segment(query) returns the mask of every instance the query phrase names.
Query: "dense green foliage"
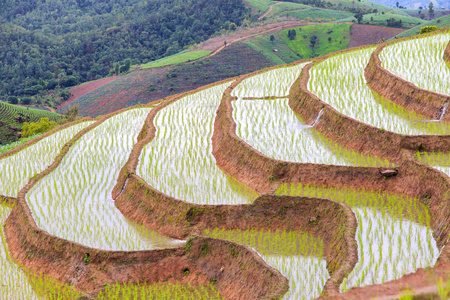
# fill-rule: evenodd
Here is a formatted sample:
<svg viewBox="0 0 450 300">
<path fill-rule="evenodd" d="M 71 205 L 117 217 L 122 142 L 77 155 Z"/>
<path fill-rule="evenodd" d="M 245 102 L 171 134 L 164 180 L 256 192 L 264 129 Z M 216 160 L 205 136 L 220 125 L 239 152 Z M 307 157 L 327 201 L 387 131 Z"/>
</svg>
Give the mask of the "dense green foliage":
<svg viewBox="0 0 450 300">
<path fill-rule="evenodd" d="M 201 42 L 221 30 L 226 30 L 234 28 L 250 17 L 250 12 L 240 0 L 167 0 L 153 1 L 131 0 L 110 0 L 106 1 L 72 0 L 67 1 L 53 0 L 44 1 L 0 0 L 0 20 L 4 20 L 0 26 L 0 59 L 2 63 L 0 70 L 0 94 L 21 95 L 34 95 L 57 86 L 67 87 L 83 82 L 104 77 L 109 74 L 115 63 L 120 62 L 126 66 L 125 61 L 129 57 L 133 64 L 146 62 L 177 53 L 190 45 Z"/>
<path fill-rule="evenodd" d="M 21 130 L 22 127 L 25 122 L 36 122 L 43 118 L 48 118 L 53 121 L 58 121 L 61 117 L 59 114 L 48 111 L 30 108 L 26 108 L 19 106 L 8 104 L 9 103 L 0 102 L 0 144 L 6 144 L 17 140 L 17 135 Z"/>
<path fill-rule="evenodd" d="M 437 26 L 423 26 L 425 27 L 421 27 L 420 34 L 427 33 L 434 31 L 437 31 L 438 30 Z"/>
</svg>

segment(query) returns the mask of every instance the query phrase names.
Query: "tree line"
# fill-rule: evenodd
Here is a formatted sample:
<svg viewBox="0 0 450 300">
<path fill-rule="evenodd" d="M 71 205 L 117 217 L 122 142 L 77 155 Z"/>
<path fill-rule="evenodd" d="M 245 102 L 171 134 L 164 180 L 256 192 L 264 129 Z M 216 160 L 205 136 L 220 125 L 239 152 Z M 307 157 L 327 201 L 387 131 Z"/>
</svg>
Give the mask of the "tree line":
<svg viewBox="0 0 450 300">
<path fill-rule="evenodd" d="M 203 41 L 220 31 L 234 29 L 245 21 L 254 18 L 241 0 L 71 0 L 0 0 L 0 59 L 2 63 L 0 70 L 0 95 L 31 96 L 59 87 L 68 87 L 84 82 L 104 77 L 110 74 L 126 71 L 131 65 L 150 61 L 179 52 L 189 46 Z"/>
</svg>

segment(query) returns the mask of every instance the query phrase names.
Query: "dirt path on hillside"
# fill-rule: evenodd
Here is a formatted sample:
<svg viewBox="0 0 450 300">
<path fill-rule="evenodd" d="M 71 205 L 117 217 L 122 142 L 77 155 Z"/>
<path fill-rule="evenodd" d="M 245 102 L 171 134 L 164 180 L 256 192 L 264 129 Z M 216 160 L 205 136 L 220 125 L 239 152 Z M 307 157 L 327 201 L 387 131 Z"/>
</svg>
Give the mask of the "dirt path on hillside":
<svg viewBox="0 0 450 300">
<path fill-rule="evenodd" d="M 263 14 L 263 15 L 258 18 L 258 20 L 260 20 L 267 16 L 273 9 L 273 6 L 278 5 L 279 5 L 283 2 L 278 2 L 275 4 L 270 6 L 268 11 Z"/>
<path fill-rule="evenodd" d="M 287 22 L 282 22 L 248 29 L 243 31 L 239 31 L 233 34 L 226 36 L 216 37 L 212 39 L 206 41 L 200 44 L 196 50 L 208 50 L 213 52 L 205 58 L 211 57 L 215 55 L 225 48 L 225 40 L 227 46 L 228 46 L 236 42 L 243 41 L 259 35 L 282 30 L 294 27 L 307 25 L 318 24 L 313 22 L 295 21 L 285 21 Z"/>
<path fill-rule="evenodd" d="M 57 108 L 59 110 L 63 108 L 69 104 L 75 101 L 86 94 L 91 92 L 97 89 L 102 86 L 107 84 L 121 77 L 120 75 L 116 75 L 104 78 L 90 82 L 86 83 L 70 88 L 70 92 L 71 94 L 70 98 L 66 101 L 60 104 Z"/>
</svg>

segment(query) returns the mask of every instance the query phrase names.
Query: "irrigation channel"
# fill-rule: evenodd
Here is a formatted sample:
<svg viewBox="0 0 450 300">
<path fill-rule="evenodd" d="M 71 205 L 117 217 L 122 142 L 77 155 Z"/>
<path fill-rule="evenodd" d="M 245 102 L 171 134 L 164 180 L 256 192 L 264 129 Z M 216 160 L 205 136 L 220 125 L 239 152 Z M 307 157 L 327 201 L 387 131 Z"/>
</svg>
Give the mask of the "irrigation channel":
<svg viewBox="0 0 450 300">
<path fill-rule="evenodd" d="M 375 50 L 375 47 L 369 47 L 333 55 L 310 68 L 310 79 L 308 83 L 308 89 L 319 98 L 333 107 L 341 113 L 364 123 L 381 129 L 390 131 L 395 133 L 413 135 L 446 135 L 450 134 L 450 127 L 447 123 L 433 122 L 390 101 L 381 97 L 372 91 L 367 85 L 363 70 L 369 61 L 371 53 Z"/>
<path fill-rule="evenodd" d="M 415 199 L 404 200 L 395 195 L 381 195 L 373 192 L 357 191 L 323 191 L 317 187 L 292 187 L 283 186 L 276 193 L 281 195 L 316 196 L 344 202 L 352 208 L 358 221 L 358 227 L 356 236 L 359 252 L 358 264 L 341 285 L 342 292 L 355 287 L 384 283 L 414 272 L 419 268 L 434 266 L 439 254 L 431 229 L 427 209 Z M 255 149 L 268 156 L 279 160 L 306 163 L 363 166 L 388 166 L 389 162 L 346 150 L 325 140 L 313 127 L 305 124 L 290 109 L 287 99 L 249 100 L 239 99 L 233 102 L 233 117 L 237 124 L 236 134 Z M 363 88 L 364 64 L 363 58 L 368 61 L 372 49 L 356 52 L 360 68 L 352 71 L 348 65 L 349 75 L 359 76 L 360 84 L 356 86 Z M 269 81 L 271 86 L 259 87 L 264 91 L 276 93 L 280 88 L 274 87 L 279 80 L 268 72 L 257 75 L 260 79 L 265 73 L 268 78 L 260 80 L 260 86 Z M 284 96 L 279 94 L 263 94 L 255 93 L 256 97 Z M 238 85 L 239 95 L 246 89 Z M 249 98 L 254 95 L 250 92 L 244 94 Z M 409 203 L 402 208 L 398 203 Z M 294 281 L 291 276 L 291 286 L 295 286 Z M 404 210 L 416 213 L 404 214 Z M 333 74 L 330 78 L 336 78 L 337 74 Z M 351 52 L 351 59 L 356 55 Z M 287 298 L 293 296 L 291 291 Z M 352 76 L 349 81 L 355 82 Z"/>
<path fill-rule="evenodd" d="M 51 165 L 63 146 L 76 135 L 79 131 L 93 123 L 92 121 L 87 121 L 69 127 L 59 131 L 12 155 L 0 159 L 0 195 L 12 197 L 17 197 L 18 191 L 25 186 L 30 178 L 44 170 Z"/>
<path fill-rule="evenodd" d="M 118 175 L 120 170 L 127 160 L 133 146 L 148 114 L 152 108 L 143 108 L 133 109 L 114 115 L 86 133 L 71 147 L 57 168 L 34 185 L 25 197 L 29 205 L 37 225 L 42 229 L 55 236 L 82 244 L 91 247 L 106 250 L 139 250 L 160 248 L 178 245 L 181 241 L 171 239 L 132 223 L 127 220 L 114 205 L 111 195 L 112 190 L 117 181 Z"/>
<path fill-rule="evenodd" d="M 450 70 L 443 58 L 445 48 L 450 40 L 450 33 L 441 33 L 394 43 L 385 47 L 381 52 L 379 56 L 383 67 L 390 72 L 415 85 L 420 88 L 437 93 L 450 96 Z"/>
</svg>

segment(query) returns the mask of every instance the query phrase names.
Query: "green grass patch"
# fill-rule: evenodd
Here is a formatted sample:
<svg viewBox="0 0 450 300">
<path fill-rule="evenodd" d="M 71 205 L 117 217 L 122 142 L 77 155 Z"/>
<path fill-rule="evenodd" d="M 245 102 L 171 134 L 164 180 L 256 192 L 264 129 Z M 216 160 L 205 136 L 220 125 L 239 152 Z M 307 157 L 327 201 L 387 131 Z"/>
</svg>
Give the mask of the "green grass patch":
<svg viewBox="0 0 450 300">
<path fill-rule="evenodd" d="M 419 34 L 421 27 L 426 26 L 436 26 L 439 28 L 450 28 L 450 15 L 448 15 L 429 21 L 427 21 L 410 29 L 405 31 L 398 35 L 397 36 L 398 38 L 409 37 Z"/>
<path fill-rule="evenodd" d="M 178 53 L 161 59 L 150 62 L 146 64 L 142 65 L 142 69 L 147 69 L 161 67 L 171 65 L 175 65 L 180 64 L 186 62 L 194 61 L 204 57 L 210 54 L 213 51 L 203 50 L 198 50 L 200 51 L 182 52 Z"/>
<path fill-rule="evenodd" d="M 386 14 L 378 13 L 374 13 L 370 14 L 364 14 L 362 23 L 366 24 L 383 26 L 387 26 L 387 20 L 394 18 L 396 21 L 401 20 L 403 26 L 413 27 L 426 22 L 421 19 L 413 17 L 406 15 L 400 15 L 396 13 L 384 13 Z M 345 19 L 339 20 L 340 21 L 347 21 L 352 22 L 350 21 L 356 20 L 353 15 Z"/>
<path fill-rule="evenodd" d="M 290 49 L 299 54 L 299 59 L 305 59 L 319 56 L 347 48 L 350 38 L 350 32 L 351 24 L 322 24 L 320 25 L 312 25 L 294 28 L 296 32 L 296 36 L 292 41 L 288 36 L 288 30 L 284 30 L 280 32 L 280 36 Z M 311 42 L 315 35 L 316 41 L 313 46 L 312 42 Z"/>
<path fill-rule="evenodd" d="M 300 59 L 295 52 L 293 52 L 279 36 L 280 35 L 273 33 L 274 39 L 273 44 L 270 40 L 270 35 L 262 36 L 258 36 L 250 40 L 243 42 L 248 45 L 256 51 L 260 52 L 263 55 L 269 60 L 278 65 L 289 63 L 296 61 Z M 278 52 L 274 52 L 275 49 Z"/>
<path fill-rule="evenodd" d="M 261 14 L 262 14 L 269 9 L 270 5 L 277 2 L 275 2 L 267 0 L 244 0 L 244 1 L 253 12 L 258 15 Z"/>
<path fill-rule="evenodd" d="M 287 16 L 291 18 L 295 18 L 298 20 L 306 21 L 325 22 L 334 21 L 343 19 L 348 18 L 354 15 L 354 14 L 347 11 L 341 11 L 337 10 L 325 9 L 313 7 L 308 8 L 299 10 L 283 12 L 284 16 Z"/>
</svg>

